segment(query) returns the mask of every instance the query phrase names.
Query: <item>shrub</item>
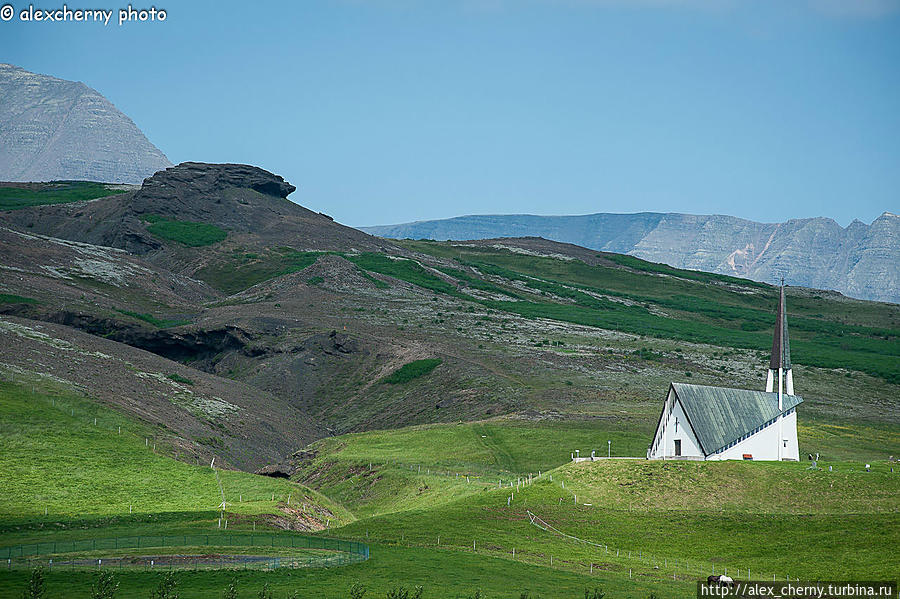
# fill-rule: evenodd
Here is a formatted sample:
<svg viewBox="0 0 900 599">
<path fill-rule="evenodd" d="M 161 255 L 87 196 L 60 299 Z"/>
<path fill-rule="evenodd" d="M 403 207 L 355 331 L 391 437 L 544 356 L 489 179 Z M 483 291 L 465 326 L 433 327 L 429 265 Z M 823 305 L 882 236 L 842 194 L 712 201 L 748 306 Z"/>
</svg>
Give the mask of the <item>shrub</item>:
<svg viewBox="0 0 900 599">
<path fill-rule="evenodd" d="M 584 594 L 584 599 L 603 599 L 605 596 L 605 594 L 601 588 L 595 587 L 593 590 L 586 588 Z"/>
<path fill-rule="evenodd" d="M 96 585 L 92 584 L 91 589 L 91 599 L 114 599 L 119 587 L 119 584 L 111 573 L 107 572 L 101 572 L 97 580 Z"/>
<path fill-rule="evenodd" d="M 238 599 L 237 588 L 237 584 L 236 579 L 232 579 L 229 585 L 223 593 L 223 599 Z"/>
<path fill-rule="evenodd" d="M 423 594 L 423 586 L 416 586 L 414 590 L 409 590 L 402 586 L 398 586 L 388 591 L 386 595 L 387 599 L 421 599 Z"/>
<path fill-rule="evenodd" d="M 160 581 L 156 588 L 151 590 L 149 597 L 151 599 L 179 599 L 179 596 L 177 586 L 177 581 L 173 572 L 168 572 Z"/>
<path fill-rule="evenodd" d="M 194 383 L 191 379 L 181 376 L 176 373 L 171 373 L 166 376 L 171 380 L 180 383 L 190 385 L 194 385 Z"/>
<path fill-rule="evenodd" d="M 366 587 L 358 582 L 354 582 L 350 587 L 348 593 L 350 599 L 363 599 L 367 591 Z"/>
<path fill-rule="evenodd" d="M 42 567 L 38 567 L 32 570 L 29 582 L 23 594 L 23 599 L 43 599 L 45 592 L 45 581 L 43 569 Z"/>
</svg>

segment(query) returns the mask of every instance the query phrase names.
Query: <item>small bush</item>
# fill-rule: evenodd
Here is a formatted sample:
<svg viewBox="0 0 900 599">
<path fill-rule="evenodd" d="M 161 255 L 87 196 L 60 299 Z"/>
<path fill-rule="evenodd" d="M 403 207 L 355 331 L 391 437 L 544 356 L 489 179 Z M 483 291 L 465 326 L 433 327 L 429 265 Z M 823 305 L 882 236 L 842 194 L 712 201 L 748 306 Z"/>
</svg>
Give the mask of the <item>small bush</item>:
<svg viewBox="0 0 900 599">
<path fill-rule="evenodd" d="M 349 588 L 348 593 L 350 599 L 363 599 L 367 591 L 366 587 L 358 582 L 354 582 Z"/>
<path fill-rule="evenodd" d="M 605 596 L 605 594 L 601 588 L 595 587 L 593 590 L 586 588 L 584 594 L 584 599 L 603 599 Z"/>
<path fill-rule="evenodd" d="M 232 579 L 228 586 L 223 593 L 223 599 L 238 599 L 237 588 L 237 584 L 236 579 Z"/>
<path fill-rule="evenodd" d="M 407 589 L 401 585 L 388 591 L 386 595 L 387 599 L 421 599 L 424 591 L 423 586 L 416 586 L 414 590 Z"/>
<path fill-rule="evenodd" d="M 111 573 L 107 572 L 101 572 L 96 583 L 91 585 L 91 599 L 114 599 L 119 587 L 119 584 Z"/>
<path fill-rule="evenodd" d="M 45 581 L 43 567 L 38 567 L 32 570 L 30 579 L 28 585 L 23 593 L 23 599 L 43 599 L 45 592 Z"/>
<path fill-rule="evenodd" d="M 180 376 L 176 373 L 167 374 L 167 378 L 176 382 L 189 385 L 194 385 L 194 381 L 185 377 Z"/>
<path fill-rule="evenodd" d="M 173 572 L 168 572 L 160 581 L 156 588 L 151 590 L 149 597 L 151 599 L 179 599 L 179 595 L 177 587 L 177 581 Z"/>
</svg>

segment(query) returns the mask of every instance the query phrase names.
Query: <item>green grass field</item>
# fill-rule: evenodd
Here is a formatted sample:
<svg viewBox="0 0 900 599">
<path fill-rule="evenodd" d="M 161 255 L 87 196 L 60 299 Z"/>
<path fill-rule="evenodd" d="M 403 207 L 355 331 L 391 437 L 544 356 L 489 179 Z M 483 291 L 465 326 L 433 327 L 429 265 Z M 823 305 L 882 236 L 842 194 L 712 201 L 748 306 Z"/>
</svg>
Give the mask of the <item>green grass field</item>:
<svg viewBox="0 0 900 599">
<path fill-rule="evenodd" d="M 650 431 L 637 431 L 611 420 L 577 421 L 500 420 L 367 432 L 325 439 L 310 447 L 317 455 L 297 475 L 309 486 L 237 472 L 218 471 L 228 498 L 228 531 L 286 535 L 269 527 L 270 516 L 284 506 L 288 495 L 305 506 L 310 517 L 332 514 L 322 535 L 369 543 L 372 559 L 352 566 L 291 570 L 188 571 L 176 573 L 184 597 L 218 597 L 235 576 L 244 594 L 256 594 L 265 582 L 277 596 L 343 598 L 354 581 L 363 582 L 377 598 L 398 585 L 424 585 L 427 597 L 469 597 L 478 589 L 488 597 L 583 597 L 584 588 L 600 586 L 613 598 L 692 597 L 695 580 L 716 570 L 757 578 L 896 578 L 899 573 L 893 550 L 900 541 L 900 473 L 890 473 L 888 462 L 874 462 L 872 472 L 865 472 L 860 462 L 834 461 L 815 471 L 800 463 L 602 461 L 572 465 L 568 455 L 577 448 L 585 455 L 611 441 L 614 455 L 643 452 Z M 153 449 L 149 441 L 158 432 L 54 384 L 0 383 L 0 467 L 5 483 L 0 489 L 0 545 L 129 536 L 221 534 L 216 508 L 221 496 L 212 469 L 172 460 L 169 447 Z M 48 574 L 48 592 L 86 598 L 97 572 L 59 569 Z M 131 570 L 120 574 L 120 597 L 146 597 L 161 574 Z M 0 570 L 0 597 L 20 596 L 28 575 L 27 570 Z"/>
<path fill-rule="evenodd" d="M 171 447 L 154 446 L 159 432 L 67 390 L 49 385 L 38 386 L 34 392 L 16 383 L 0 382 L 0 471 L 5 482 L 0 487 L 0 521 L 7 524 L 104 517 L 113 515 L 206 512 L 212 520 L 222 498 L 215 472 L 207 466 L 191 465 L 171 459 Z M 327 508 L 336 522 L 351 520 L 348 513 L 315 492 L 284 481 L 230 470 L 219 470 L 218 474 L 228 502 L 227 511 L 243 516 L 276 513 L 278 504 L 287 502 L 289 495 L 296 506 L 309 506 L 309 518 L 322 519 L 312 506 Z"/>
<path fill-rule="evenodd" d="M 206 465 L 177 462 L 178 441 L 158 427 L 149 427 L 56 384 L 4 380 L 0 392 L 0 545 L 128 536 L 217 534 L 221 532 L 218 509 L 224 489 L 228 531 L 283 534 L 271 526 L 292 518 L 326 528 L 319 535 L 368 543 L 373 555 L 367 563 L 315 569 L 177 572 L 184 597 L 218 597 L 235 575 L 249 597 L 267 583 L 278 597 L 297 590 L 300 597 L 346 597 L 349 586 L 359 580 L 382 598 L 394 586 L 424 584 L 427 597 L 470 597 L 478 588 L 489 597 L 582 597 L 585 587 L 602 586 L 611 598 L 692 597 L 695 581 L 715 571 L 756 578 L 898 578 L 894 547 L 900 542 L 900 473 L 891 473 L 886 454 L 900 454 L 900 435 L 879 403 L 862 410 L 826 399 L 811 399 L 799 418 L 800 451 L 822 452 L 821 470 L 807 470 L 807 463 L 665 463 L 623 459 L 571 465 L 570 453 L 605 455 L 608 441 L 613 456 L 643 456 L 656 418 L 656 403 L 611 396 L 598 412 L 582 418 L 531 416 L 357 433 L 323 439 L 310 446 L 294 482 L 231 471 L 215 472 Z M 616 313 L 581 284 L 556 273 L 555 278 L 516 280 L 552 299 L 501 303 L 544 306 L 541 310 L 577 309 L 599 314 Z M 313 264 L 320 254 L 281 250 L 264 260 L 244 255 L 244 273 L 252 280 L 275 268 L 293 270 Z M 444 372 L 438 361 L 418 360 L 396 370 L 379 385 L 415 394 L 419 384 Z M 415 284 L 432 285 L 433 273 L 413 262 L 380 261 L 360 256 L 356 266 L 381 274 L 408 276 Z M 891 355 L 874 320 L 846 324 L 855 343 L 847 353 Z M 87 598 L 95 572 L 58 570 L 49 574 L 49 592 Z M 815 304 L 800 316 L 799 342 L 830 347 L 830 315 L 814 316 Z M 120 597 L 146 597 L 159 578 L 157 573 L 133 571 L 121 574 Z M 739 325 L 762 322 L 750 312 L 732 321 L 705 304 L 700 319 L 740 334 L 766 334 Z M 28 571 L 0 571 L 0 597 L 20 596 Z M 648 339 L 622 359 L 665 360 L 665 342 Z M 568 337 L 537 341 L 551 351 L 568 352 Z M 128 314 L 157 326 L 172 326 L 147 314 Z M 524 293 L 519 288 L 491 279 L 510 294 Z M 675 299 L 659 298 L 658 306 L 673 309 Z M 833 375 L 827 384 L 843 384 L 844 376 Z M 185 540 L 185 552 L 200 550 Z M 735 303 L 737 313 L 753 309 Z"/>
<path fill-rule="evenodd" d="M 10 210 L 35 206 L 89 200 L 125 192 L 126 190 L 113 188 L 107 184 L 83 181 L 55 181 L 53 182 L 24 184 L 20 186 L 0 186 L 0 210 Z"/>
<path fill-rule="evenodd" d="M 168 219 L 158 215 L 145 215 L 145 219 L 148 223 L 147 230 L 154 235 L 163 239 L 174 241 L 189 247 L 200 247 L 214 244 L 224 240 L 228 232 L 212 224 L 188 221 L 183 221 Z"/>
</svg>

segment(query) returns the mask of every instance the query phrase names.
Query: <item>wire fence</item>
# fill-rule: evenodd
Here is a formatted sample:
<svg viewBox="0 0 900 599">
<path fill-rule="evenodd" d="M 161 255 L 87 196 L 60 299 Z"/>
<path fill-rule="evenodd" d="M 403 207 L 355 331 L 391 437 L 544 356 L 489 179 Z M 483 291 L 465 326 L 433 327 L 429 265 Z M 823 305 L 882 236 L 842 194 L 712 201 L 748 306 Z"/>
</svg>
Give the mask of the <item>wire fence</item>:
<svg viewBox="0 0 900 599">
<path fill-rule="evenodd" d="M 0 547 L 0 559 L 6 560 L 8 569 L 36 566 L 74 568 L 253 568 L 262 569 L 340 566 L 364 561 L 369 558 L 369 545 L 360 542 L 305 535 L 282 535 L 247 533 L 225 534 L 145 535 L 46 542 Z M 185 548 L 180 552 L 154 554 L 151 550 L 158 550 L 163 548 Z M 248 548 L 268 549 L 265 553 L 280 555 L 248 555 Z M 242 548 L 241 552 L 230 552 L 228 548 Z"/>
</svg>

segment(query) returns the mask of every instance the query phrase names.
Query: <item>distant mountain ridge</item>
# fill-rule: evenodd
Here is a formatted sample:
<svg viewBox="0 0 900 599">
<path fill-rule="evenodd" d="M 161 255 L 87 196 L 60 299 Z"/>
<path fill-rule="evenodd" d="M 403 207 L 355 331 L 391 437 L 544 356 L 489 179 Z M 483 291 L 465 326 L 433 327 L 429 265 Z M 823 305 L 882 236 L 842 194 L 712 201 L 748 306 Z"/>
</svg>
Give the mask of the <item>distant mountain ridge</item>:
<svg viewBox="0 0 900 599">
<path fill-rule="evenodd" d="M 675 213 L 595 214 L 579 216 L 477 215 L 385 226 L 361 227 L 368 233 L 389 238 L 460 240 L 534 236 L 600 250 L 633 255 L 642 259 L 682 268 L 719 273 L 772 283 L 783 277 L 789 285 L 835 290 L 855 298 L 900 303 L 900 216 L 886 211 L 869 226 L 857 220 L 844 228 L 830 218 L 793 219 L 782 223 L 761 223 L 724 215 L 695 215 Z"/>
<path fill-rule="evenodd" d="M 98 92 L 84 84 L 33 73 L 12 65 L 0 63 L 0 181 L 86 180 L 113 183 L 139 183 L 146 177 L 171 165 L 167 157 L 151 143 L 131 120 Z"/>
</svg>

